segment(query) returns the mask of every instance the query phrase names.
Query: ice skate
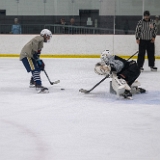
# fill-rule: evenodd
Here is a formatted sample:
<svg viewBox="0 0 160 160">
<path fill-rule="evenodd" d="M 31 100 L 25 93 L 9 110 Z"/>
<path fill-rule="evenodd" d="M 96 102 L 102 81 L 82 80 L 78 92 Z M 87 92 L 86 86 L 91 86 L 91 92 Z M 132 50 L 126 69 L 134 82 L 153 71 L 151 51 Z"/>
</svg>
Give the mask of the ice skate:
<svg viewBox="0 0 160 160">
<path fill-rule="evenodd" d="M 48 88 L 41 85 L 36 85 L 36 91 L 39 93 L 49 93 L 49 92 Z"/>
<path fill-rule="evenodd" d="M 153 66 L 154 67 L 150 67 L 151 71 L 156 72 L 157 71 L 157 67 Z"/>
<path fill-rule="evenodd" d="M 35 85 L 35 81 L 34 83 L 33 77 L 31 77 L 30 84 L 29 88 L 35 88 L 36 86 Z"/>
<path fill-rule="evenodd" d="M 133 99 L 132 97 L 132 93 L 128 90 L 125 90 L 123 94 L 121 95 L 126 99 Z"/>
<path fill-rule="evenodd" d="M 136 89 L 136 93 L 146 93 L 146 90 L 143 88 L 138 88 L 138 86 Z"/>
<path fill-rule="evenodd" d="M 141 66 L 140 71 L 143 72 L 144 70 L 143 66 L 142 68 Z"/>
</svg>

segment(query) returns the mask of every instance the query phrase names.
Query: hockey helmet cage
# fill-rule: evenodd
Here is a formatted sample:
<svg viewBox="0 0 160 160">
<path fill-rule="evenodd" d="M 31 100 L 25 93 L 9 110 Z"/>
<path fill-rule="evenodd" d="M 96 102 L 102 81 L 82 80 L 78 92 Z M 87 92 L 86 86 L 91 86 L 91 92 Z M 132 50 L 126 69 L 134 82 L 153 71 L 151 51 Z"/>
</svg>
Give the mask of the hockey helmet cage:
<svg viewBox="0 0 160 160">
<path fill-rule="evenodd" d="M 108 64 L 109 58 L 111 55 L 109 50 L 105 50 L 101 53 L 101 57 L 99 58 L 101 58 L 101 62 Z"/>
<path fill-rule="evenodd" d="M 105 50 L 100 54 L 103 55 L 101 54 L 106 55 L 110 55 L 110 51 L 109 50 Z"/>
</svg>

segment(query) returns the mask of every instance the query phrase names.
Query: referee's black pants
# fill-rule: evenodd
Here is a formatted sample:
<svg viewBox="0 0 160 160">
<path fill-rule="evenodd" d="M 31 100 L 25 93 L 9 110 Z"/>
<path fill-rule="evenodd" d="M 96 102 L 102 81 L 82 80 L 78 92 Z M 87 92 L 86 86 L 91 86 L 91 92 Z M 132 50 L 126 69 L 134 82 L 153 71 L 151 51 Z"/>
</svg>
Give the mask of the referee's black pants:
<svg viewBox="0 0 160 160">
<path fill-rule="evenodd" d="M 145 52 L 147 49 L 148 62 L 148 66 L 153 67 L 155 64 L 155 47 L 154 43 L 151 43 L 151 40 L 140 40 L 139 48 L 139 52 L 137 62 L 139 68 L 143 67 L 144 62 L 145 58 Z"/>
</svg>

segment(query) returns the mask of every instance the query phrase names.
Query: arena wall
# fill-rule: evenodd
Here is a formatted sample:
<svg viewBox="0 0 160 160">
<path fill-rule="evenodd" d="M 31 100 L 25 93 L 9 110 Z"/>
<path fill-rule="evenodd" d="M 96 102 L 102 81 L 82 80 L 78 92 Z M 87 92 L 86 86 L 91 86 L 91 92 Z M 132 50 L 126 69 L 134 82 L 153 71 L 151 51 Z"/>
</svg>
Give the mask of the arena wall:
<svg viewBox="0 0 160 160">
<path fill-rule="evenodd" d="M 159 10 L 160 2 L 159 0 L 87 0 L 83 1 L 75 0 L 35 0 L 5 0 L 1 0 L 0 3 L 0 9 L 5 9 L 6 11 L 6 15 L 17 15 L 15 16 L 22 15 L 79 15 L 79 10 L 82 9 L 89 9 L 94 10 L 92 9 L 97 9 L 100 11 L 100 15 L 142 15 L 143 9 L 143 4 L 145 10 L 150 10 L 151 14 L 154 15 L 159 15 Z"/>
<path fill-rule="evenodd" d="M 108 49 L 113 53 L 124 57 L 128 57 L 135 53 L 138 49 L 138 45 L 136 43 L 135 36 L 133 35 L 79 35 L 53 35 L 51 42 L 49 43 L 44 44 L 44 47 L 42 51 L 42 57 L 55 58 L 94 58 L 99 57 L 100 52 L 104 50 L 104 49 Z M 20 53 L 23 46 L 32 38 L 37 35 L 0 35 L 0 57 L 19 57 L 19 53 Z M 156 52 L 156 58 L 160 59 L 160 46 L 159 44 L 160 40 L 160 36 L 158 36 L 157 35 L 155 44 Z"/>
</svg>

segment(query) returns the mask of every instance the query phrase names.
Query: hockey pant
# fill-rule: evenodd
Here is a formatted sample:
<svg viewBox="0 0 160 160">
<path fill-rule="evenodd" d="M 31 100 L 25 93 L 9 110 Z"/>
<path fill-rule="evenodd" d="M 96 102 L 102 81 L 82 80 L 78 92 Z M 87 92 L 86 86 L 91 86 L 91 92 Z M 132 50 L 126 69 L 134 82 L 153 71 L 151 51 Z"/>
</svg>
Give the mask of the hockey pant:
<svg viewBox="0 0 160 160">
<path fill-rule="evenodd" d="M 139 48 L 139 52 L 137 61 L 139 68 L 143 67 L 144 62 L 145 58 L 145 52 L 147 49 L 148 62 L 148 66 L 153 67 L 155 62 L 155 47 L 154 43 L 151 43 L 151 40 L 140 40 Z"/>
<path fill-rule="evenodd" d="M 140 70 L 136 62 L 134 61 L 130 61 L 127 66 L 126 68 L 125 66 L 125 69 L 121 71 L 121 72 L 117 74 L 117 76 L 122 78 L 127 82 L 130 87 L 134 81 L 138 78 L 140 74 Z"/>
<path fill-rule="evenodd" d="M 41 72 L 40 67 L 39 69 L 37 62 L 32 58 L 26 57 L 22 59 L 22 62 L 27 71 L 27 72 L 31 72 L 32 74 L 33 79 L 36 84 L 37 85 L 41 85 L 40 70 Z"/>
</svg>

